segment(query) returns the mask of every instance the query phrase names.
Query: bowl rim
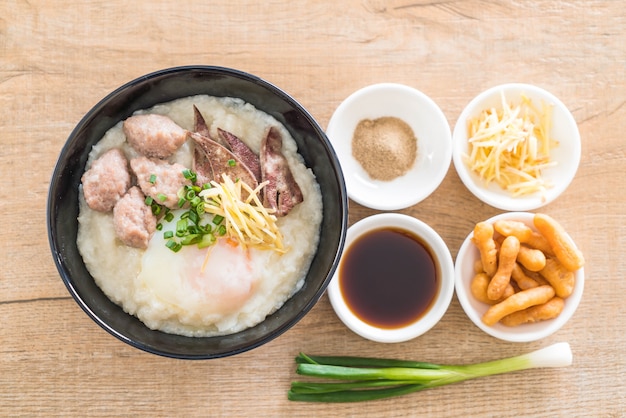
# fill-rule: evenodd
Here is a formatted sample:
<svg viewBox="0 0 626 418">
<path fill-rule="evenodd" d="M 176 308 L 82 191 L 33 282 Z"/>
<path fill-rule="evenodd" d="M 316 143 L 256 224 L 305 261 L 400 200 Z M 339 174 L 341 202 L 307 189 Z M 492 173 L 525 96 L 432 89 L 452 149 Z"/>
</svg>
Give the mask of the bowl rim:
<svg viewBox="0 0 626 418">
<path fill-rule="evenodd" d="M 469 284 L 472 279 L 464 274 L 469 268 L 463 269 L 463 264 L 468 262 L 466 258 L 474 254 L 472 258 L 478 259 L 478 251 L 471 241 L 473 234 L 473 229 L 463 241 L 459 249 L 455 262 L 455 291 L 458 299 L 465 313 L 475 326 L 491 336 L 504 341 L 513 342 L 533 342 L 547 337 L 555 333 L 567 323 L 575 313 L 582 299 L 585 279 L 584 266 L 575 272 L 576 283 L 573 292 L 565 301 L 564 311 L 556 318 L 531 324 L 523 324 L 516 327 L 509 327 L 499 324 L 488 326 L 482 322 L 481 315 L 472 307 L 473 297 L 469 290 Z M 491 223 L 501 219 L 521 221 L 532 227 L 533 212 L 505 212 L 493 216 L 484 221 Z"/>
<path fill-rule="evenodd" d="M 468 102 L 461 112 L 454 126 L 452 134 L 452 159 L 456 172 L 467 189 L 477 198 L 483 202 L 497 209 L 508 211 L 527 211 L 536 210 L 551 203 L 564 193 L 574 179 L 580 164 L 582 148 L 580 132 L 576 120 L 566 105 L 552 93 L 545 89 L 536 85 L 516 82 L 510 82 L 493 86 L 480 92 Z M 516 93 L 526 93 L 530 96 L 538 96 L 554 105 L 553 119 L 558 116 L 565 125 L 560 127 L 572 132 L 565 139 L 571 151 L 567 156 L 569 163 L 554 169 L 563 174 L 557 183 L 551 188 L 547 189 L 544 197 L 537 194 L 512 198 L 503 191 L 496 190 L 496 186 L 485 187 L 479 183 L 477 176 L 469 171 L 463 160 L 462 154 L 466 147 L 465 143 L 467 135 L 467 119 L 484 108 L 478 106 L 482 103 L 491 99 L 502 92 L 504 95 Z M 553 130 L 560 128 L 553 124 Z M 555 152 L 560 151 L 556 147 Z"/>
<path fill-rule="evenodd" d="M 350 244 L 360 237 L 370 232 L 388 227 L 395 227 L 407 230 L 417 235 L 427 243 L 438 260 L 441 277 L 441 284 L 435 300 L 427 313 L 415 322 L 404 327 L 392 329 L 383 329 L 366 323 L 353 313 L 342 296 L 339 286 L 339 274 L 341 263 L 339 264 L 327 289 L 332 308 L 337 316 L 346 327 L 356 334 L 373 342 L 386 343 L 399 343 L 414 339 L 426 333 L 438 323 L 448 310 L 454 293 L 454 264 L 449 248 L 441 236 L 430 226 L 424 222 L 412 216 L 399 213 L 378 213 L 361 219 L 349 228 L 344 250 L 348 251 Z"/>
<path fill-rule="evenodd" d="M 406 185 L 412 173 L 416 172 L 419 161 L 404 175 L 390 181 L 382 181 L 370 179 L 352 156 L 344 152 L 339 152 L 339 157 L 344 169 L 355 169 L 346 173 L 346 182 L 350 199 L 363 206 L 378 210 L 400 210 L 417 204 L 429 197 L 442 183 L 449 170 L 452 160 L 452 133 L 450 125 L 444 113 L 438 104 L 428 95 L 416 88 L 405 84 L 390 82 L 380 82 L 362 87 L 354 91 L 341 102 L 332 114 L 327 126 L 326 132 L 335 147 L 341 149 L 340 144 L 350 140 L 343 135 L 340 139 L 338 132 L 342 130 L 340 123 L 343 117 L 352 113 L 362 114 L 362 118 L 389 116 L 399 117 L 412 127 L 418 141 L 418 158 L 424 158 L 424 163 L 430 162 L 435 158 L 431 155 L 420 157 L 420 137 L 423 142 L 423 135 L 418 134 L 417 130 L 423 125 L 412 121 L 416 117 L 410 118 L 398 116 L 398 111 L 390 111 L 388 106 L 383 110 L 380 104 L 372 106 L 377 107 L 376 114 L 369 114 L 359 106 L 359 102 L 372 96 L 386 95 L 400 98 L 411 103 L 420 103 L 420 109 L 411 106 L 410 110 L 417 112 L 419 117 L 426 111 L 432 124 L 440 127 L 435 134 L 430 128 L 426 134 L 430 144 L 437 142 L 441 156 L 442 164 L 435 166 L 433 163 L 424 180 L 417 189 L 413 186 L 411 193 L 406 193 Z M 365 185 L 380 192 L 390 188 L 400 188 L 404 193 L 385 194 L 384 198 L 379 197 L 369 198 L 365 190 L 361 191 L 359 185 Z M 355 107 L 362 110 L 352 112 Z M 437 134 L 437 141 L 431 138 Z M 346 144 L 346 148 L 352 148 Z"/>
<path fill-rule="evenodd" d="M 46 208 L 46 220 L 49 245 L 56 268 L 72 298 L 90 318 L 111 335 L 133 347 L 158 356 L 180 359 L 195 360 L 222 358 L 242 353 L 258 347 L 278 337 L 295 325 L 310 311 L 323 295 L 339 262 L 346 238 L 348 222 L 348 198 L 343 173 L 337 156 L 329 140 L 320 124 L 313 117 L 297 100 L 275 85 L 257 76 L 244 71 L 226 67 L 210 65 L 183 65 L 157 70 L 137 77 L 116 88 L 101 99 L 84 114 L 68 136 L 59 153 L 51 175 Z M 64 159 L 72 148 L 74 142 L 81 131 L 106 108 L 109 102 L 134 86 L 164 77 L 172 77 L 189 72 L 194 73 L 226 75 L 255 84 L 268 90 L 297 110 L 307 121 L 329 156 L 332 169 L 336 176 L 339 195 L 335 197 L 342 212 L 336 250 L 325 278 L 319 285 L 318 289 L 297 314 L 270 333 L 234 350 L 205 354 L 187 354 L 180 352 L 163 350 L 133 340 L 106 322 L 95 312 L 76 287 L 66 265 L 63 246 L 55 232 L 58 213 L 56 209 L 57 199 L 55 192 L 60 187 L 59 180 L 64 171 L 63 165 Z M 180 339 L 218 339 L 224 337 L 193 337 L 175 336 Z M 107 129 L 118 123 L 120 119 L 114 119 Z M 244 331 L 226 336 L 236 336 Z M 94 280 L 90 273 L 88 279 Z M 81 173 L 85 171 L 82 164 Z M 266 319 L 256 326 L 265 323 Z M 140 110 L 137 108 L 130 111 Z"/>
</svg>

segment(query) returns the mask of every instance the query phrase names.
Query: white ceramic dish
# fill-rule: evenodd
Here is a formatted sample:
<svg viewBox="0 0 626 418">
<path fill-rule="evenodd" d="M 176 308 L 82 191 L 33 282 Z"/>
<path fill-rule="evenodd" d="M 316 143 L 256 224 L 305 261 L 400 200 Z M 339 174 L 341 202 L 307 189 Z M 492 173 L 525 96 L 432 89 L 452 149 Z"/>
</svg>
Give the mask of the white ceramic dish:
<svg viewBox="0 0 626 418">
<path fill-rule="evenodd" d="M 450 166 L 452 150 L 451 141 L 451 129 L 444 114 L 434 101 L 420 91 L 404 85 L 391 83 L 382 83 L 368 86 L 355 92 L 342 102 L 331 117 L 326 132 L 339 158 L 344 174 L 349 197 L 361 205 L 380 210 L 397 210 L 414 205 L 426 198 L 440 185 Z M 373 180 L 353 156 L 351 143 L 356 126 L 362 119 L 374 119 L 385 116 L 390 116 L 402 119 L 412 128 L 417 140 L 417 157 L 412 169 L 403 176 L 390 181 Z"/>
<path fill-rule="evenodd" d="M 466 187 L 480 200 L 494 207 L 509 211 L 527 211 L 539 208 L 553 201 L 564 192 L 574 178 L 579 165 L 581 154 L 581 139 L 575 119 L 566 106 L 552 94 L 541 88 L 529 84 L 511 83 L 493 87 L 483 92 L 473 99 L 464 109 L 458 119 L 453 132 L 453 147 L 452 156 L 455 168 Z M 463 155 L 468 152 L 468 137 L 467 124 L 468 120 L 479 115 L 484 109 L 501 107 L 501 93 L 509 103 L 519 103 L 521 94 L 525 94 L 535 104 L 539 106 L 542 101 L 553 106 L 552 125 L 551 136 L 560 143 L 551 153 L 551 159 L 557 162 L 556 166 L 543 170 L 542 177 L 554 185 L 543 194 L 539 192 L 525 196 L 514 197 L 494 183 L 488 185 L 476 174 L 470 171 L 463 160 Z"/>
<path fill-rule="evenodd" d="M 573 315 L 581 300 L 584 287 L 584 267 L 575 272 L 576 285 L 573 292 L 565 301 L 564 309 L 557 318 L 531 324 L 525 324 L 514 327 L 508 327 L 498 323 L 493 326 L 486 326 L 481 319 L 483 315 L 488 309 L 487 305 L 475 299 L 471 293 L 470 284 L 474 276 L 474 265 L 480 258 L 479 251 L 471 241 L 473 232 L 468 235 L 459 249 L 455 264 L 455 290 L 460 303 L 470 320 L 479 328 L 488 334 L 499 339 L 511 342 L 526 342 L 535 341 L 547 337 L 563 327 Z M 533 228 L 533 213 L 523 212 L 510 212 L 494 216 L 486 221 L 491 223 L 501 219 L 521 221 Z"/>
<path fill-rule="evenodd" d="M 381 213 L 363 219 L 353 225 L 348 229 L 344 254 L 348 252 L 352 243 L 359 237 L 368 232 L 387 227 L 395 227 L 410 231 L 419 237 L 430 246 L 439 266 L 440 275 L 440 287 L 436 299 L 427 313 L 414 323 L 404 327 L 395 329 L 384 329 L 373 326 L 363 321 L 353 313 L 346 303 L 341 292 L 339 282 L 339 276 L 341 268 L 341 261 L 328 287 L 328 293 L 331 304 L 336 314 L 345 325 L 354 332 L 362 337 L 376 342 L 393 343 L 407 341 L 422 335 L 436 325 L 443 316 L 448 308 L 454 291 L 454 265 L 449 249 L 441 237 L 429 226 L 423 222 L 408 215 L 392 213 Z"/>
</svg>

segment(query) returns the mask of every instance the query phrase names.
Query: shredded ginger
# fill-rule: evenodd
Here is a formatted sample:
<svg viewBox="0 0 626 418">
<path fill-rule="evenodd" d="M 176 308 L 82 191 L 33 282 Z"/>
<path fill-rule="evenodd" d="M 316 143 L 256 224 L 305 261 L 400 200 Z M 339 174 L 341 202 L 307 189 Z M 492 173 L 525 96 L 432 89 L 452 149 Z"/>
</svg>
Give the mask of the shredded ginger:
<svg viewBox="0 0 626 418">
<path fill-rule="evenodd" d="M 253 189 L 242 181 L 233 181 L 224 173 L 221 183 L 211 181 L 211 188 L 201 191 L 200 195 L 205 201 L 204 209 L 206 213 L 223 216 L 227 236 L 236 240 L 245 247 L 253 247 L 266 250 L 274 250 L 282 253 L 286 251 L 283 245 L 282 236 L 276 223 L 277 217 L 272 213 L 276 211 L 264 207 L 258 194 L 268 182 L 263 182 Z M 247 198 L 243 198 L 243 192 L 247 192 Z"/>
<path fill-rule="evenodd" d="M 548 188 L 552 187 L 551 183 L 542 178 L 542 170 L 557 164 L 550 159 L 550 150 L 559 144 L 550 137 L 552 112 L 552 106 L 542 103 L 542 109 L 536 108 L 529 98 L 522 94 L 520 106 L 514 106 L 507 103 L 502 93 L 502 109 L 486 109 L 476 118 L 470 119 L 468 123 L 469 154 L 465 156 L 465 160 L 471 170 L 478 174 L 487 183 L 495 182 L 514 196 L 526 195 L 538 192 L 543 193 Z"/>
</svg>

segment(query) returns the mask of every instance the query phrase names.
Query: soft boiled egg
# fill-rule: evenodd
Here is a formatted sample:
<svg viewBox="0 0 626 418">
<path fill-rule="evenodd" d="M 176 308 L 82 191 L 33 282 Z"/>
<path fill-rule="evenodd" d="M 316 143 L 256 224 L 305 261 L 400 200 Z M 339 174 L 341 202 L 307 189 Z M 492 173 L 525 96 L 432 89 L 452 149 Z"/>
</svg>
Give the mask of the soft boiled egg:
<svg viewBox="0 0 626 418">
<path fill-rule="evenodd" d="M 184 211 L 174 211 L 175 217 L 173 221 L 165 223 L 162 231 L 157 231 L 151 239 L 142 259 L 142 269 L 138 277 L 140 284 L 146 288 L 157 298 L 172 310 L 180 312 L 181 317 L 187 316 L 204 318 L 217 315 L 226 315 L 238 311 L 253 295 L 258 279 L 253 268 L 253 252 L 229 238 L 219 238 L 214 245 L 207 248 L 200 249 L 195 245 L 184 246 L 180 251 L 174 252 L 166 246 L 167 239 L 163 236 L 165 231 L 175 229 L 176 222 Z"/>
</svg>

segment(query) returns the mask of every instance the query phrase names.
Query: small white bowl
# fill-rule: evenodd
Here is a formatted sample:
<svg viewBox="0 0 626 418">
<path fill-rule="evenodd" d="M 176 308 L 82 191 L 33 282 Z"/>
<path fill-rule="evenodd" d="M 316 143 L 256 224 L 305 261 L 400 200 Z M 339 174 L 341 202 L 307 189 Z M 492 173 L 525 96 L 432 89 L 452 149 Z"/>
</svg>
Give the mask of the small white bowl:
<svg viewBox="0 0 626 418">
<path fill-rule="evenodd" d="M 430 247 L 439 271 L 439 290 L 429 310 L 420 317 L 416 322 L 400 328 L 390 329 L 373 326 L 365 322 L 355 315 L 347 305 L 340 289 L 339 278 L 341 267 L 341 261 L 328 287 L 328 293 L 331 304 L 335 312 L 342 322 L 351 330 L 362 337 L 376 342 L 391 343 L 407 341 L 422 335 L 436 325 L 443 316 L 448 308 L 454 291 L 454 264 L 449 249 L 441 237 L 429 226 L 423 222 L 408 215 L 393 213 L 381 213 L 364 218 L 350 227 L 347 232 L 344 256 L 350 251 L 351 244 L 358 238 L 371 231 L 387 228 L 397 228 L 409 231 L 418 237 Z"/>
<path fill-rule="evenodd" d="M 553 201 L 564 192 L 573 179 L 577 171 L 581 156 L 581 139 L 575 119 L 566 106 L 555 96 L 543 89 L 529 84 L 511 83 L 493 87 L 481 93 L 470 102 L 461 113 L 454 128 L 452 139 L 453 145 L 452 157 L 456 171 L 464 184 L 478 199 L 496 208 L 509 211 L 527 211 L 539 208 Z M 469 119 L 476 117 L 486 108 L 501 108 L 501 93 L 509 103 L 519 103 L 522 94 L 526 95 L 534 104 L 540 106 L 542 102 L 553 105 L 552 124 L 551 136 L 560 143 L 551 152 L 551 160 L 557 162 L 556 166 L 543 170 L 542 175 L 544 179 L 553 183 L 553 187 L 547 189 L 545 193 L 536 193 L 524 196 L 515 197 L 495 183 L 487 184 L 475 173 L 470 171 L 463 160 L 463 155 L 468 153 L 468 131 L 467 124 Z"/>
<path fill-rule="evenodd" d="M 482 321 L 482 317 L 489 307 L 473 297 L 470 288 L 471 281 L 475 275 L 474 265 L 480 258 L 479 251 L 472 242 L 473 232 L 471 232 L 460 247 L 455 261 L 455 288 L 457 297 L 466 314 L 475 325 L 488 334 L 499 339 L 511 342 L 531 342 L 547 337 L 561 328 L 572 316 L 576 310 L 581 300 L 584 287 L 584 267 L 575 272 L 575 286 L 572 294 L 566 298 L 564 308 L 558 317 L 550 320 L 510 327 L 498 323 L 492 326 L 485 325 Z M 489 218 L 487 222 L 492 223 L 501 219 L 520 221 L 534 229 L 533 222 L 534 213 L 524 212 L 508 212 Z"/>
<path fill-rule="evenodd" d="M 380 210 L 399 210 L 416 204 L 430 195 L 440 184 L 446 175 L 451 163 L 452 146 L 451 141 L 451 129 L 444 114 L 434 101 L 423 93 L 411 87 L 393 83 L 381 83 L 368 86 L 353 93 L 340 104 L 330 119 L 326 132 L 339 158 L 344 174 L 349 197 L 356 202 L 367 207 Z M 373 180 L 352 154 L 352 139 L 357 124 L 364 119 L 374 119 L 386 116 L 397 117 L 407 123 L 412 129 L 417 139 L 417 154 L 415 164 L 405 175 L 390 181 Z"/>
</svg>

